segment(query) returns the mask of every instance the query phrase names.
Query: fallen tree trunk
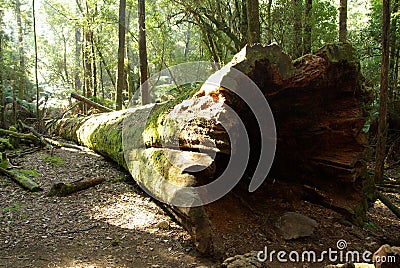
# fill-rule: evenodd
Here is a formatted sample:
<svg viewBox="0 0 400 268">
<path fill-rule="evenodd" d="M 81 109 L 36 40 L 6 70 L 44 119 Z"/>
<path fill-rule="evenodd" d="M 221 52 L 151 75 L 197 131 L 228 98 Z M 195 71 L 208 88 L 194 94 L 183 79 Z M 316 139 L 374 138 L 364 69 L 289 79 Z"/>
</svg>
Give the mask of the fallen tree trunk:
<svg viewBox="0 0 400 268">
<path fill-rule="evenodd" d="M 33 144 L 37 146 L 43 146 L 46 144 L 40 139 L 32 134 L 26 134 L 15 132 L 10 130 L 0 129 L 0 135 L 2 136 L 6 136 L 11 137 L 17 139 L 21 142 L 29 144 Z"/>
<path fill-rule="evenodd" d="M 73 92 L 71 93 L 71 97 L 81 102 L 102 112 L 112 112 L 113 110 L 109 108 L 92 101 L 91 100 L 77 94 Z"/>
<path fill-rule="evenodd" d="M 242 177 L 252 177 L 257 168 L 264 141 L 270 139 L 275 142 L 272 125 L 260 126 L 253 109 L 233 91 L 223 86 L 223 82 L 234 84 L 246 92 L 245 85 L 235 78 L 234 68 L 247 75 L 259 88 L 270 105 L 276 124 L 276 156 L 269 177 L 281 181 L 279 188 L 269 189 L 269 179 L 253 194 L 244 191 L 250 181 L 243 179 L 233 191 L 244 197 L 246 203 L 229 195 L 220 200 L 205 206 L 166 206 L 170 211 L 192 235 L 198 249 L 204 253 L 223 254 L 227 247 L 224 234 L 239 231 L 231 226 L 227 227 L 227 218 L 240 219 L 241 224 L 250 226 L 259 219 L 242 207 L 240 203 L 255 204 L 272 217 L 277 216 L 276 200 L 270 201 L 274 197 L 294 199 L 306 196 L 308 200 L 323 200 L 325 206 L 330 201 L 336 211 L 341 211 L 354 222 L 362 223 L 369 202 L 374 198 L 374 186 L 365 169 L 365 154 L 368 140 L 362 131 L 366 118 L 366 107 L 371 98 L 364 88 L 359 63 L 350 45 L 327 45 L 312 55 L 305 56 L 293 62 L 278 46 L 260 46 L 246 47 L 219 73 L 220 83 L 213 86 L 209 84 L 198 90 L 184 93 L 178 98 L 165 104 L 154 104 L 127 110 L 83 118 L 72 118 L 48 123 L 48 127 L 57 134 L 80 143 L 112 159 L 131 172 L 133 178 L 152 195 L 170 204 L 174 204 L 188 197 L 177 191 L 171 193 L 168 182 L 185 187 L 197 187 L 208 183 L 221 176 L 234 154 L 230 152 L 241 139 L 230 137 L 227 129 L 235 129 L 237 119 L 224 118 L 227 111 L 225 105 L 231 107 L 244 122 L 250 141 L 250 163 Z M 244 242 L 249 234 L 237 232 L 243 236 L 235 242 L 252 251 L 257 245 Z M 304 193 L 307 188 L 318 189 L 318 197 L 312 198 L 309 191 Z M 254 234 L 266 230 L 259 226 L 254 228 Z M 258 95 L 250 95 L 249 99 L 258 99 Z M 222 120 L 229 121 L 225 126 L 221 125 Z M 177 137 L 176 126 L 180 126 Z M 193 205 L 198 204 L 194 196 Z M 165 143 L 173 144 L 166 148 Z"/>
<path fill-rule="evenodd" d="M 18 173 L 18 171 L 11 169 L 12 170 L 7 170 L 0 167 L 0 174 L 2 174 L 7 176 L 17 183 L 23 188 L 31 192 L 36 192 L 44 190 L 36 183 L 26 176 L 22 174 Z"/>
<path fill-rule="evenodd" d="M 58 183 L 53 186 L 50 190 L 48 194 L 49 197 L 57 196 L 60 197 L 64 197 L 72 194 L 95 186 L 100 184 L 104 182 L 106 180 L 103 178 L 98 178 L 94 179 L 76 181 L 71 183 Z"/>
</svg>

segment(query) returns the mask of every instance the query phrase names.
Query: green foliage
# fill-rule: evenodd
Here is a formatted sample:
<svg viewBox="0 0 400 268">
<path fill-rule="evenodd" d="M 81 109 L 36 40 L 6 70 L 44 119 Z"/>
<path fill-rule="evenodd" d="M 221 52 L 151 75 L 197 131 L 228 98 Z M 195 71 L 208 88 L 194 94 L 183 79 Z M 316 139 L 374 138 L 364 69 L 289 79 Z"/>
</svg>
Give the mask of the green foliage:
<svg viewBox="0 0 400 268">
<path fill-rule="evenodd" d="M 34 169 L 30 169 L 32 170 L 17 170 L 17 173 L 19 173 L 26 176 L 31 178 L 35 178 L 40 177 L 40 174 Z"/>
<path fill-rule="evenodd" d="M 365 225 L 366 228 L 373 231 L 378 229 L 377 228 L 377 227 L 374 223 L 370 222 L 366 222 Z"/>
<path fill-rule="evenodd" d="M 44 162 L 49 163 L 47 164 L 57 165 L 61 165 L 65 163 L 65 159 L 55 156 L 48 156 L 48 155 L 43 157 Z"/>
<path fill-rule="evenodd" d="M 83 52 L 87 53 L 94 61 L 90 64 L 97 69 L 96 83 L 97 93 L 95 101 L 110 108 L 114 108 L 115 90 L 113 83 L 116 79 L 118 36 L 118 18 L 119 2 L 114 0 L 87 0 L 88 5 L 76 6 L 82 1 L 47 0 L 45 4 L 39 6 L 42 16 L 38 16 L 38 23 L 43 26 L 39 28 L 38 37 L 41 62 L 39 66 L 42 79 L 41 90 L 46 92 L 50 99 L 63 100 L 68 104 L 68 93 L 72 91 L 83 92 L 83 87 L 75 88 L 75 83 L 78 79 L 83 86 L 88 75 L 84 70 Z M 156 0 L 146 2 L 146 28 L 149 68 L 150 74 L 183 62 L 204 60 L 226 63 L 246 44 L 247 37 L 245 0 L 202 0 L 194 2 L 187 0 L 176 1 Z M 323 0 L 313 0 L 310 16 L 305 16 L 305 0 L 267 0 L 259 1 L 262 43 L 276 42 L 289 54 L 294 54 L 298 49 L 296 40 L 305 38 L 297 35 L 293 23 L 299 18 L 302 26 L 309 22 L 311 26 L 312 51 L 328 43 L 336 41 L 338 36 L 338 8 L 337 1 Z M 17 80 L 22 77 L 27 87 L 27 93 L 24 99 L 17 99 L 17 103 L 23 106 L 32 113 L 36 111 L 32 66 L 33 52 L 32 41 L 31 1 L 22 1 L 22 18 L 24 26 L 24 46 L 26 66 L 22 76 L 19 66 L 18 34 L 15 24 L 15 2 L 2 0 L 3 13 L 0 17 L 0 36 L 2 43 L 0 50 L 0 75 L 4 81 L 2 89 L 8 103 L 12 103 L 14 89 L 18 94 Z M 368 85 L 377 89 L 379 82 L 382 0 L 358 0 L 349 2 L 348 24 L 349 34 L 349 41 L 360 53 L 361 65 Z M 124 99 L 130 98 L 139 86 L 139 74 L 137 12 L 137 1 L 128 0 L 126 14 L 126 61 L 128 88 Z M 173 85 L 160 85 L 156 92 L 170 92 L 174 90 Z M 88 35 L 93 36 L 93 44 L 86 44 L 84 38 Z M 391 33 L 399 41 L 399 27 Z M 168 94 L 156 95 L 156 101 L 165 101 L 162 97 Z M 391 15 L 393 20 L 400 17 L 399 11 Z M 89 52 L 81 49 L 88 45 Z M 306 34 L 303 26 L 301 35 Z M 42 100 L 47 96 L 41 94 Z M 272 3 L 270 11 L 268 4 Z M 369 8 L 369 13 L 364 12 Z"/>
<path fill-rule="evenodd" d="M 11 205 L 11 206 L 3 208 L 2 211 L 2 213 L 7 213 L 13 211 L 18 211 L 24 208 L 26 206 L 18 202 L 16 202 Z"/>
<path fill-rule="evenodd" d="M 3 138 L 0 137 L 0 151 L 2 152 L 6 150 L 13 150 L 14 148 L 15 147 L 11 144 L 9 139 Z"/>
</svg>

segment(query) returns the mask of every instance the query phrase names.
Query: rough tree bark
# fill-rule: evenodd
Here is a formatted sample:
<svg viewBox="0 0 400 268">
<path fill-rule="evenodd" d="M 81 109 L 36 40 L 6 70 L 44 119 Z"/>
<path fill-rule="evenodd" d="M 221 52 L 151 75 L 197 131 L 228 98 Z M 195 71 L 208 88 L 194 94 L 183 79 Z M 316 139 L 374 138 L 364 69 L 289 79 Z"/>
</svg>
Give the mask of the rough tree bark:
<svg viewBox="0 0 400 268">
<path fill-rule="evenodd" d="M 312 19 L 311 15 L 312 5 L 312 0 L 306 0 L 305 7 L 305 22 L 304 29 L 303 48 L 303 52 L 304 54 L 308 54 L 311 53 L 312 43 Z"/>
<path fill-rule="evenodd" d="M 146 82 L 148 78 L 148 66 L 146 38 L 145 14 L 145 0 L 138 0 L 138 13 L 139 35 L 139 50 L 140 72 L 141 92 L 142 100 L 142 104 L 149 104 L 149 94 Z"/>
<path fill-rule="evenodd" d="M 6 127 L 5 116 L 5 109 L 6 99 L 4 86 L 4 82 L 3 80 L 5 75 L 4 72 L 4 66 L 3 45 L 3 31 L 2 27 L 3 19 L 3 10 L 0 10 L 0 128 L 4 128 Z"/>
<path fill-rule="evenodd" d="M 339 15 L 339 42 L 347 42 L 347 0 L 340 0 Z"/>
<path fill-rule="evenodd" d="M 246 104 L 228 89 L 217 86 L 200 89 L 185 93 L 176 100 L 163 104 L 148 105 L 132 110 L 126 110 L 83 118 L 64 119 L 48 123 L 49 129 L 64 137 L 79 142 L 112 159 L 131 171 L 133 178 L 155 196 L 171 202 L 177 195 L 166 195 L 158 174 L 164 176 L 168 181 L 185 186 L 195 186 L 207 183 L 223 172 L 231 153 L 231 145 L 226 132 L 219 122 L 224 113 L 223 104 L 230 106 L 244 120 L 251 143 L 249 168 L 232 194 L 206 206 L 187 208 L 166 206 L 184 227 L 190 232 L 199 251 L 221 257 L 227 248 L 226 238 L 235 239 L 232 233 L 243 235 L 236 243 L 251 250 L 258 246 L 247 242 L 245 237 L 265 232 L 265 219 L 251 212 L 243 203 L 251 204 L 266 217 L 276 217 L 276 207 L 283 198 L 302 198 L 333 207 L 349 219 L 360 223 L 364 218 L 368 203 L 373 197 L 373 187 L 365 169 L 365 156 L 368 140 L 362 131 L 367 115 L 365 109 L 371 98 L 364 88 L 359 62 L 351 45 L 328 45 L 313 54 L 301 58 L 293 62 L 278 46 L 246 46 L 226 68 L 228 76 L 233 67 L 247 75 L 256 83 L 267 100 L 274 115 L 278 134 L 276 157 L 269 177 L 277 181 L 272 187 L 267 179 L 258 191 L 250 194 L 242 189 L 248 186 L 248 178 L 254 171 L 252 164 L 256 163 L 259 156 L 260 138 L 257 122 Z M 186 156 L 202 160 L 201 165 L 209 167 L 200 172 L 187 172 L 188 163 L 182 163 L 181 167 L 172 166 L 166 156 L 172 156 L 176 159 Z M 169 130 L 169 116 L 178 120 L 178 125 L 184 126 L 178 136 L 180 150 L 163 148 L 162 141 L 172 140 L 175 132 Z M 186 121 L 191 113 L 208 114 L 212 117 Z M 123 139 L 132 140 L 131 147 L 124 147 L 122 141 L 123 129 L 128 130 Z M 149 120 L 143 130 L 137 127 L 150 112 Z M 254 232 L 243 233 L 239 225 L 254 227 Z M 217 155 L 214 160 L 209 161 L 209 156 L 203 151 L 214 151 Z M 204 139 L 213 141 L 217 148 L 203 143 Z M 145 146 L 135 146 L 134 141 L 137 137 Z M 227 227 L 227 219 L 234 222 Z"/>
<path fill-rule="evenodd" d="M 18 97 L 20 100 L 24 99 L 26 89 L 25 74 L 25 68 L 26 70 L 25 61 L 24 40 L 24 33 L 22 24 L 21 3 L 19 0 L 16 0 L 15 4 L 16 8 L 17 27 L 18 33 L 18 40 L 19 60 L 18 81 Z"/>
<path fill-rule="evenodd" d="M 302 43 L 303 45 L 302 38 L 303 37 L 302 30 L 303 25 L 302 18 L 302 8 L 303 1 L 301 0 L 293 0 L 293 40 L 294 38 L 293 56 L 294 58 L 301 57 L 303 54 L 302 47 L 303 49 Z"/>
<path fill-rule="evenodd" d="M 260 27 L 259 3 L 259 1 L 257 0 L 247 0 L 247 9 L 248 29 L 248 38 L 249 44 L 256 44 L 261 42 Z"/>
<path fill-rule="evenodd" d="M 117 84 L 116 105 L 117 110 L 122 110 L 123 96 L 123 91 L 125 87 L 125 77 L 124 73 L 125 73 L 124 67 L 125 55 L 125 28 L 126 24 L 125 22 L 126 0 L 120 0 L 119 13 L 119 35 L 118 58 L 118 65 Z"/>
<path fill-rule="evenodd" d="M 381 78 L 379 100 L 379 109 L 378 128 L 378 132 L 376 150 L 375 180 L 375 183 L 379 183 L 383 182 L 384 168 L 384 163 L 386 154 L 387 132 L 387 116 L 388 94 L 388 90 L 389 62 L 389 51 L 390 29 L 390 0 L 383 0 L 382 27 L 382 49 L 381 72 Z"/>
</svg>

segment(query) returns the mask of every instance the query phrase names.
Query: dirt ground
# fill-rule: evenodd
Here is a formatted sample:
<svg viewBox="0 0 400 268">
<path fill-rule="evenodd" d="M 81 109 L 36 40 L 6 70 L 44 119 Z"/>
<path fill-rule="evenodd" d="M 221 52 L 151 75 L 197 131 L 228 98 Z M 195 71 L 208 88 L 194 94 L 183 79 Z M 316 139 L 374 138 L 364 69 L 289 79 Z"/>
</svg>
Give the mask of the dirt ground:
<svg viewBox="0 0 400 268">
<path fill-rule="evenodd" d="M 127 173 L 102 157 L 87 150 L 81 151 L 70 149 L 56 149 L 52 152 L 44 150 L 20 157 L 12 158 L 12 164 L 27 170 L 36 170 L 38 175 L 35 179 L 43 188 L 44 192 L 28 193 L 4 176 L 0 176 L 0 267 L 167 267 L 220 267 L 219 261 L 203 257 L 196 251 L 187 232 L 173 221 L 148 197 L 134 184 Z M 289 208 L 318 220 L 319 226 L 312 237 L 294 241 L 283 241 L 275 231 L 272 222 L 265 220 L 264 232 L 256 236 L 245 236 L 251 226 L 243 226 L 244 234 L 237 234 L 238 241 L 243 239 L 256 250 L 263 250 L 264 246 L 274 249 L 303 250 L 335 248 L 338 240 L 345 239 L 350 249 L 375 251 L 382 244 L 400 245 L 400 222 L 382 203 L 377 202 L 368 215 L 368 221 L 363 228 L 353 226 L 346 222 L 340 220 L 337 214 L 327 209 L 303 202 Z M 71 182 L 81 179 L 106 178 L 105 183 L 66 197 L 46 197 L 53 184 L 61 182 Z M 245 253 L 228 242 L 236 239 L 232 239 L 227 242 L 226 257 Z M 389 170 L 388 176 L 400 180 L 398 170 Z M 389 194 L 392 201 L 400 205 L 400 194 Z M 267 267 L 296 267 L 290 265 L 272 264 Z M 302 264 L 297 267 L 312 267 L 308 264 Z"/>
</svg>

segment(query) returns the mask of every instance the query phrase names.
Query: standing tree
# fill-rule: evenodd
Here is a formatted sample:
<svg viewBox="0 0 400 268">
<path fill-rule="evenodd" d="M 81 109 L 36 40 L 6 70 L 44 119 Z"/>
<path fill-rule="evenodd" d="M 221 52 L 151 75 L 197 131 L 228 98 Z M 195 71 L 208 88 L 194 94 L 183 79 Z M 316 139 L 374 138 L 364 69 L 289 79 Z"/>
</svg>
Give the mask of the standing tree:
<svg viewBox="0 0 400 268">
<path fill-rule="evenodd" d="M 119 35 L 118 58 L 118 66 L 117 83 L 116 102 L 116 106 L 117 110 L 122 110 L 123 95 L 123 91 L 125 87 L 125 72 L 124 68 L 125 52 L 125 30 L 126 24 L 125 20 L 126 12 L 126 0 L 120 0 L 119 13 Z"/>
<path fill-rule="evenodd" d="M 81 39 L 81 30 L 79 25 L 77 24 L 75 27 L 75 65 L 74 80 L 75 85 L 74 86 L 76 91 L 80 92 L 82 88 L 82 84 L 80 76 L 81 72 L 81 52 L 82 48 Z M 77 15 L 79 15 L 79 10 L 77 6 L 76 11 Z"/>
<path fill-rule="evenodd" d="M 347 0 L 340 0 L 339 15 L 339 42 L 347 42 Z"/>
<path fill-rule="evenodd" d="M 267 10 L 267 42 L 268 44 L 272 43 L 273 39 L 273 35 L 272 18 L 271 14 L 272 8 L 272 0 L 268 0 L 267 7 L 266 12 Z"/>
<path fill-rule="evenodd" d="M 25 94 L 26 89 L 25 78 L 25 68 L 24 37 L 24 33 L 22 23 L 21 4 L 20 0 L 16 0 L 15 4 L 15 8 L 17 23 L 18 38 L 19 60 L 18 82 L 18 95 L 19 99 L 23 99 Z"/>
<path fill-rule="evenodd" d="M 38 48 L 37 41 L 36 22 L 35 2 L 35 0 L 32 0 L 32 7 L 33 27 L 34 43 L 35 63 L 35 75 L 36 95 L 36 114 L 38 122 L 39 128 L 41 128 L 42 121 L 41 119 L 39 107 L 39 100 L 40 94 L 39 90 L 38 73 Z"/>
<path fill-rule="evenodd" d="M 303 53 L 302 48 L 302 19 L 302 0 L 293 0 L 293 20 L 294 18 L 293 25 L 293 31 L 294 45 L 293 54 L 294 58 L 296 58 L 301 57 Z"/>
<path fill-rule="evenodd" d="M 3 10 L 0 10 L 0 125 L 1 129 L 6 127 L 5 118 L 5 100 L 6 96 L 5 95 L 4 78 L 5 74 L 4 73 L 5 68 L 3 52 L 3 41 L 4 37 L 3 30 Z"/>
<path fill-rule="evenodd" d="M 379 93 L 380 103 L 378 125 L 378 136 L 376 150 L 375 182 L 376 183 L 383 182 L 384 162 L 386 152 L 387 132 L 387 115 L 388 93 L 388 84 L 389 62 L 389 50 L 390 28 L 390 0 L 383 0 L 382 23 L 382 49 L 381 70 L 381 74 L 380 95 Z"/>
<path fill-rule="evenodd" d="M 248 38 L 249 44 L 256 44 L 261 42 L 260 35 L 260 21 L 259 8 L 259 4 L 258 0 L 247 0 L 247 8 L 248 28 Z"/>
<path fill-rule="evenodd" d="M 145 0 L 138 0 L 138 14 L 139 34 L 139 41 L 138 39 L 139 46 L 139 50 L 140 72 L 141 91 L 142 99 L 142 105 L 148 104 L 150 100 L 149 99 L 148 85 L 145 83 L 148 77 L 148 66 L 147 55 L 146 38 L 145 15 Z"/>
<path fill-rule="evenodd" d="M 389 66 L 390 74 L 389 79 L 390 83 L 389 88 L 389 100 L 391 100 L 394 106 L 395 100 L 395 95 L 397 84 L 398 83 L 397 78 L 398 68 L 395 68 L 396 62 L 398 59 L 398 55 L 400 47 L 398 46 L 397 41 L 398 36 L 397 34 L 398 12 L 399 4 L 399 0 L 395 0 L 393 6 L 392 10 L 393 18 L 391 22 L 391 32 L 392 34 L 390 40 L 390 47 Z"/>
<path fill-rule="evenodd" d="M 303 50 L 304 54 L 308 54 L 311 53 L 312 41 L 312 17 L 311 19 L 312 2 L 314 1 L 310 0 L 306 0 L 305 7 L 305 22 L 304 29 L 303 46 Z"/>
<path fill-rule="evenodd" d="M 22 26 L 21 4 L 20 0 L 16 0 L 15 3 L 15 13 L 17 17 L 18 42 L 19 60 L 18 81 L 18 98 L 23 99 L 25 94 L 25 62 L 24 41 L 24 30 Z"/>
</svg>

